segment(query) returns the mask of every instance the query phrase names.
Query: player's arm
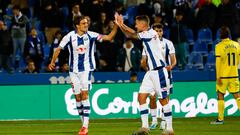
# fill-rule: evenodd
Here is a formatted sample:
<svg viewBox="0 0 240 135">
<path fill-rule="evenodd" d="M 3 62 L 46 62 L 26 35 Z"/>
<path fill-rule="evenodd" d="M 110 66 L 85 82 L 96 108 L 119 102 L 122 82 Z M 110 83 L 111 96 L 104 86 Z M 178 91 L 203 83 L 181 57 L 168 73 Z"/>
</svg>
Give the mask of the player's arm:
<svg viewBox="0 0 240 135">
<path fill-rule="evenodd" d="M 54 51 L 51 62 L 48 67 L 51 72 L 55 67 L 55 62 L 58 57 L 60 52 L 62 48 L 60 47 L 59 47 Z"/>
<path fill-rule="evenodd" d="M 167 44 L 169 48 L 169 52 L 171 65 L 169 65 L 165 68 L 169 71 L 170 71 L 175 67 L 177 62 L 175 53 L 175 49 L 173 44 L 171 41 Z"/>
<path fill-rule="evenodd" d="M 165 68 L 169 71 L 170 71 L 175 67 L 177 62 L 176 59 L 175 53 L 171 53 L 173 54 L 170 54 L 171 65 L 169 65 Z"/>
<path fill-rule="evenodd" d="M 221 84 L 222 82 L 220 77 L 221 67 L 221 59 L 220 50 L 218 49 L 220 49 L 217 45 L 215 50 L 216 54 L 216 57 L 215 55 L 216 59 L 216 80 L 218 84 Z"/>
<path fill-rule="evenodd" d="M 141 65 L 142 69 L 145 69 L 143 70 L 148 71 L 147 60 L 147 56 L 146 55 L 142 55 L 141 61 Z"/>
<path fill-rule="evenodd" d="M 136 31 L 124 24 L 123 18 L 121 14 L 120 16 L 117 12 L 115 15 L 115 21 L 116 23 L 119 27 L 126 37 L 134 39 L 139 39 L 139 38 Z"/>
<path fill-rule="evenodd" d="M 143 49 L 142 53 L 141 64 L 141 68 L 145 70 L 146 71 L 148 71 L 147 60 L 147 56 L 145 50 Z"/>
<path fill-rule="evenodd" d="M 70 35 L 68 34 L 65 36 L 64 36 L 60 43 L 58 48 L 54 51 L 51 62 L 50 63 L 48 66 L 49 70 L 52 71 L 55 67 L 55 62 L 58 57 L 60 52 L 61 52 L 61 49 L 65 47 L 70 41 L 69 38 L 70 40 Z"/>
<path fill-rule="evenodd" d="M 114 24 L 114 26 L 112 30 L 108 35 L 104 35 L 102 38 L 103 41 L 112 41 L 114 38 L 117 32 L 118 26 L 119 25 Z"/>
</svg>

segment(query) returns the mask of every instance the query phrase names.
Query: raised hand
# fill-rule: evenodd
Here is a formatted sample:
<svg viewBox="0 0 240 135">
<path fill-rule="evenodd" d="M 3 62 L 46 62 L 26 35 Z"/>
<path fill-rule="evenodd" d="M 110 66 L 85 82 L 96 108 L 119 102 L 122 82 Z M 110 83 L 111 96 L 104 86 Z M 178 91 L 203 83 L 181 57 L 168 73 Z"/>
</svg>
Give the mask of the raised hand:
<svg viewBox="0 0 240 135">
<path fill-rule="evenodd" d="M 114 16 L 115 18 L 115 23 L 119 26 L 123 25 L 123 16 L 118 14 L 117 11 Z"/>
</svg>

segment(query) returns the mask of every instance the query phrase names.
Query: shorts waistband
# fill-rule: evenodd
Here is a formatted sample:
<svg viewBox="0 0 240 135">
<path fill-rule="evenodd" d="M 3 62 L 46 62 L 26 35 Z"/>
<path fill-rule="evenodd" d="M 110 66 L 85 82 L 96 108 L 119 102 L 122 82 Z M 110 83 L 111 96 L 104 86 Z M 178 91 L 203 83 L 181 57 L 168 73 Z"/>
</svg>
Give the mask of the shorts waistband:
<svg viewBox="0 0 240 135">
<path fill-rule="evenodd" d="M 153 69 L 154 70 L 159 70 L 164 68 L 164 66 L 160 66 Z"/>
</svg>

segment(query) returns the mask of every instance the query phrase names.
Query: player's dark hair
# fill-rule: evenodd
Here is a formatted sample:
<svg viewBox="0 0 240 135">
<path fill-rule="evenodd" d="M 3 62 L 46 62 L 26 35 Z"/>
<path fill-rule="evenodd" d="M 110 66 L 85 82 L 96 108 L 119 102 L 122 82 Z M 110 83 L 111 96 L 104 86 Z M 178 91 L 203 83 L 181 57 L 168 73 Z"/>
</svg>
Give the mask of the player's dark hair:
<svg viewBox="0 0 240 135">
<path fill-rule="evenodd" d="M 75 16 L 73 20 L 73 24 L 76 29 L 76 25 L 79 25 L 80 21 L 87 18 L 84 17 L 86 16 Z"/>
<path fill-rule="evenodd" d="M 223 39 L 231 37 L 230 36 L 230 29 L 226 26 L 222 26 L 220 29 L 220 38 Z"/>
<path fill-rule="evenodd" d="M 20 10 L 20 6 L 18 5 L 14 5 L 12 9 L 15 10 Z"/>
<path fill-rule="evenodd" d="M 150 20 L 148 16 L 146 15 L 139 15 L 138 17 L 137 15 L 135 19 L 137 20 L 146 22 L 148 25 L 150 22 Z"/>
<path fill-rule="evenodd" d="M 163 25 L 160 23 L 154 23 L 152 26 L 153 29 L 158 28 L 159 29 L 163 29 Z"/>
</svg>

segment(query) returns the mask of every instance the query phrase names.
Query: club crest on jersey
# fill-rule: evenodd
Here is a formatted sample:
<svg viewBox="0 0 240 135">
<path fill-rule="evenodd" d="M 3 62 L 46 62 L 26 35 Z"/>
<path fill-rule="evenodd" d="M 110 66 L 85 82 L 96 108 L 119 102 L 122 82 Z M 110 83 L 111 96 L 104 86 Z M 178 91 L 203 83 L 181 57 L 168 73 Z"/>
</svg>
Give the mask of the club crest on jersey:
<svg viewBox="0 0 240 135">
<path fill-rule="evenodd" d="M 86 47 L 83 45 L 79 45 L 77 49 L 76 49 L 79 54 L 84 54 L 86 50 Z"/>
<path fill-rule="evenodd" d="M 83 39 L 84 41 L 88 41 L 88 37 L 84 37 Z"/>
</svg>

